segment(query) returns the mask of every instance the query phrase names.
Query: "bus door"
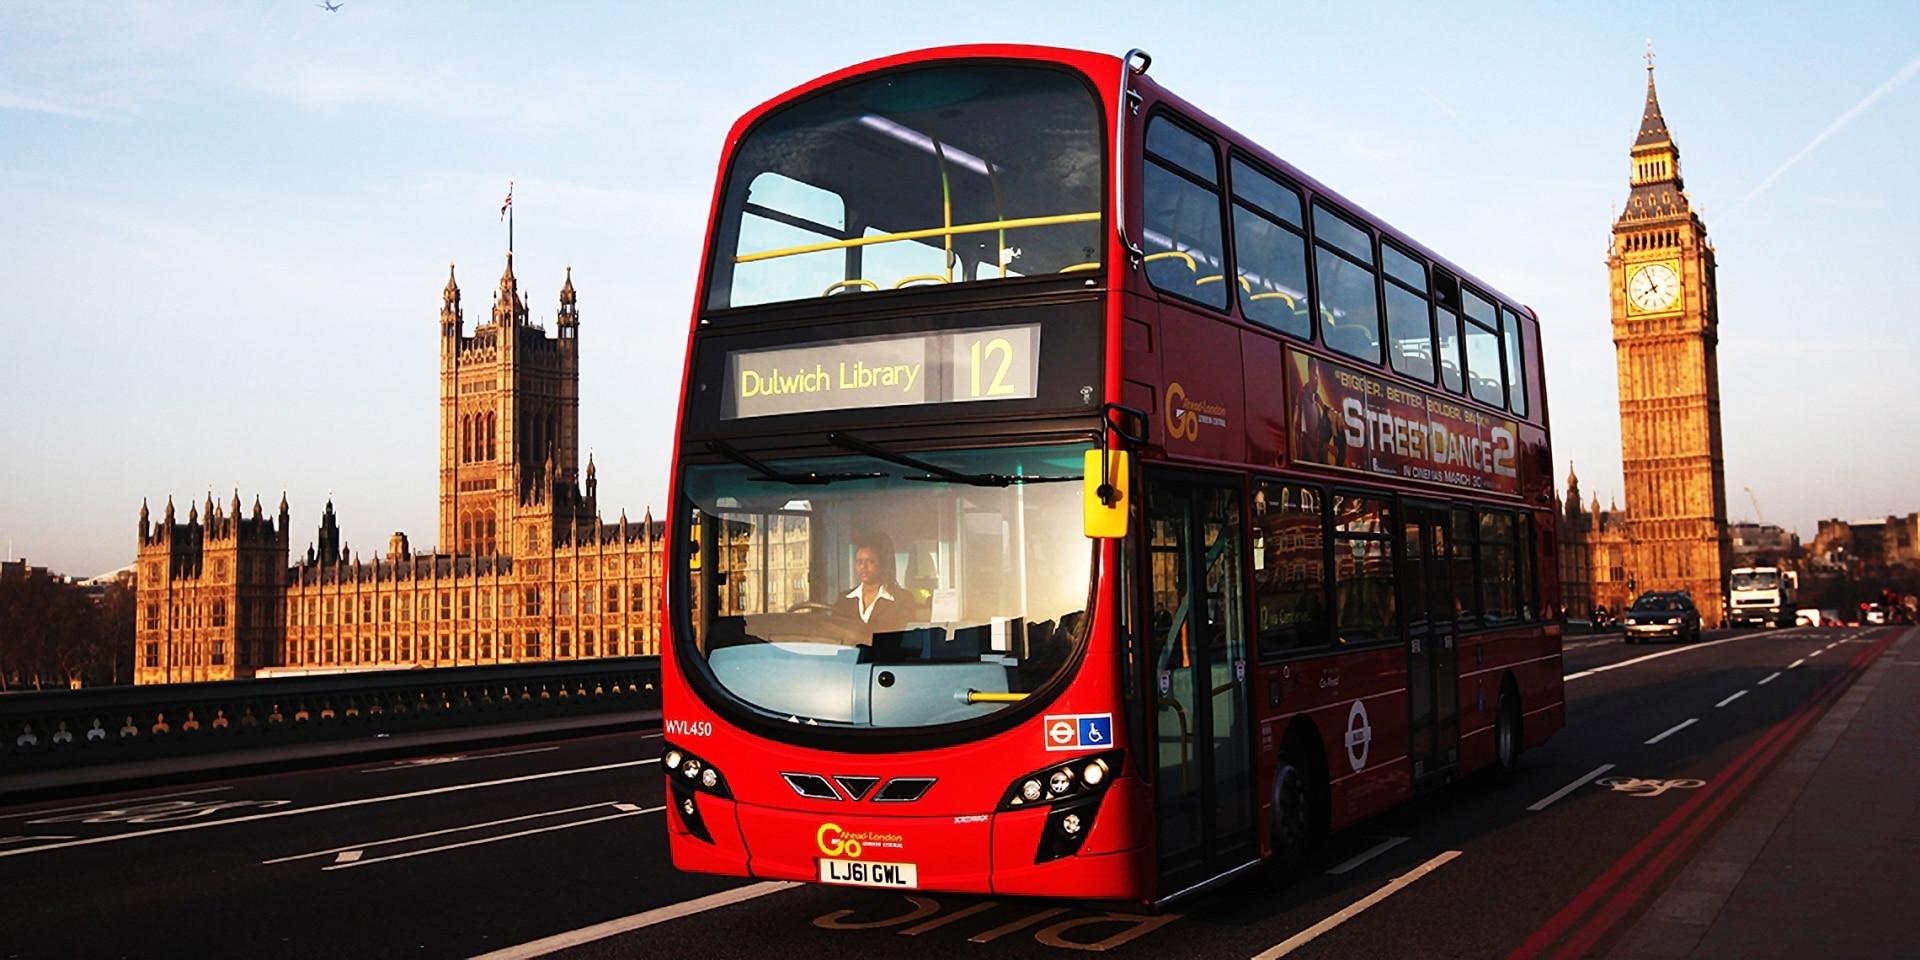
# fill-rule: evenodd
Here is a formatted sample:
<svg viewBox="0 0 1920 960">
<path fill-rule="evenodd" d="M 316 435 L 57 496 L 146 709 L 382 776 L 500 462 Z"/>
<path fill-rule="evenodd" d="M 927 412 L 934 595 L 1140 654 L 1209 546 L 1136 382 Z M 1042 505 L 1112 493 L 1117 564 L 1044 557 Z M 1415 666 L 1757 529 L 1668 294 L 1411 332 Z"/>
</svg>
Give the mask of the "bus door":
<svg viewBox="0 0 1920 960">
<path fill-rule="evenodd" d="M 1145 485 L 1145 623 L 1149 625 L 1148 655 L 1151 756 L 1142 758 L 1154 776 L 1161 893 L 1170 895 L 1258 859 L 1246 690 L 1248 662 L 1242 539 L 1241 490 L 1238 484 L 1149 476 Z"/>
<path fill-rule="evenodd" d="M 1408 502 L 1403 509 L 1403 607 L 1406 613 L 1411 776 L 1416 790 L 1451 780 L 1458 770 L 1457 657 L 1451 540 L 1446 507 Z"/>
</svg>

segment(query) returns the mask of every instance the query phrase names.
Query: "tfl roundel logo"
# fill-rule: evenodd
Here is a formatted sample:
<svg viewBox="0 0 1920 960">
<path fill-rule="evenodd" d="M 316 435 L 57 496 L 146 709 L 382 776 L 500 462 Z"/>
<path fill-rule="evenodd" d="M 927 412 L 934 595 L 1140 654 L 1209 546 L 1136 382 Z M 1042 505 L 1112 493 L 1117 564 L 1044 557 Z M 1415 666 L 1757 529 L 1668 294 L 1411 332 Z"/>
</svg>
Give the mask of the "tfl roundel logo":
<svg viewBox="0 0 1920 960">
<path fill-rule="evenodd" d="M 1048 715 L 1043 718 L 1043 729 L 1046 749 L 1052 751 L 1101 749 L 1111 746 L 1113 738 L 1112 714 L 1108 713 L 1096 714 Z"/>
</svg>

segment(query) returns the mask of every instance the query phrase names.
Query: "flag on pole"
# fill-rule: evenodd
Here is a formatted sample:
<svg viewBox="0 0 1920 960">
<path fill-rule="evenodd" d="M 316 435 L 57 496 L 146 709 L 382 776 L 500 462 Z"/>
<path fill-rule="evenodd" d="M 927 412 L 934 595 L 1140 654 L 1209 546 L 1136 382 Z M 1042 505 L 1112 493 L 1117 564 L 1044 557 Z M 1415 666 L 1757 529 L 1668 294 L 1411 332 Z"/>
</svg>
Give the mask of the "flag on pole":
<svg viewBox="0 0 1920 960">
<path fill-rule="evenodd" d="M 508 192 L 501 208 L 501 217 L 504 218 L 509 211 L 513 200 L 512 191 L 513 193 L 513 184 L 510 180 Z"/>
</svg>

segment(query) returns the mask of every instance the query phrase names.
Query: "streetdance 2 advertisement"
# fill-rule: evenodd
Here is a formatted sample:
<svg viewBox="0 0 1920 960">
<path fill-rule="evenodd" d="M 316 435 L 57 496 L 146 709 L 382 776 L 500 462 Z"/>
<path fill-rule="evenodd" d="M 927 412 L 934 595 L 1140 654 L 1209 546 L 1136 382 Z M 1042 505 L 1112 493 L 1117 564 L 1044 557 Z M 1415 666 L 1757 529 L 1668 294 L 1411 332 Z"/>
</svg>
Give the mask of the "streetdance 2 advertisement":
<svg viewBox="0 0 1920 960">
<path fill-rule="evenodd" d="M 1457 399 L 1412 389 L 1371 374 L 1293 350 L 1287 352 L 1293 461 L 1377 476 L 1421 481 L 1462 489 L 1517 496 L 1518 422 L 1474 409 Z"/>
</svg>

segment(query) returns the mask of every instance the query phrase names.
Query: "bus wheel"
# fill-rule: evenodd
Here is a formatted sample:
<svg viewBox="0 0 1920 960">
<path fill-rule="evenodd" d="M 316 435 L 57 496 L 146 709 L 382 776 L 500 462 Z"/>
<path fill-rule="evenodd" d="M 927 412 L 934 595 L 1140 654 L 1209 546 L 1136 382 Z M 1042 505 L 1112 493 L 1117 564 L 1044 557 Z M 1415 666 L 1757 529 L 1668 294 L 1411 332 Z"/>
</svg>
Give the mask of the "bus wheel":
<svg viewBox="0 0 1920 960">
<path fill-rule="evenodd" d="M 1295 873 L 1306 861 L 1318 842 L 1320 830 L 1320 818 L 1315 807 L 1316 790 L 1308 768 L 1298 764 L 1291 756 L 1282 755 L 1274 772 L 1272 803 L 1272 868 L 1279 875 L 1286 876 Z"/>
<path fill-rule="evenodd" d="M 1495 764 L 1489 769 L 1488 778 L 1493 784 L 1503 786 L 1512 782 L 1517 772 L 1523 748 L 1522 723 L 1517 697 L 1509 685 L 1502 689 L 1496 708 L 1495 739 L 1496 755 Z"/>
</svg>

